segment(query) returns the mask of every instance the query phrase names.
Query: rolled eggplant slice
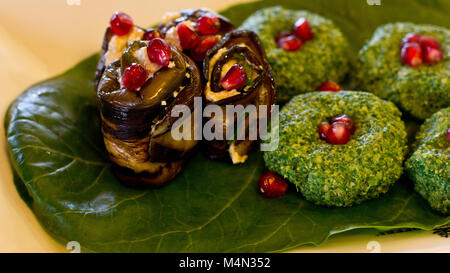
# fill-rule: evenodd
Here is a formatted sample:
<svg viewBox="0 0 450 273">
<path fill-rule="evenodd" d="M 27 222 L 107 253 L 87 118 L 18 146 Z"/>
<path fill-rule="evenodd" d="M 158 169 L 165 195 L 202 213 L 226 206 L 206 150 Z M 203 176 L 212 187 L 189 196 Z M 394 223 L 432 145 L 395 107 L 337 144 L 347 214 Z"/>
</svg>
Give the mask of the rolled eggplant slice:
<svg viewBox="0 0 450 273">
<path fill-rule="evenodd" d="M 136 187 L 161 187 L 171 180 L 181 171 L 188 156 L 198 142 L 194 140 L 175 140 L 171 133 L 172 126 L 178 119 L 170 115 L 172 109 L 177 105 L 185 105 L 192 111 L 194 107 L 194 97 L 202 94 L 201 74 L 194 61 L 173 47 L 171 49 L 171 59 L 169 67 L 162 67 L 150 62 L 147 53 L 148 41 L 136 40 L 129 45 L 123 52 L 120 58 L 113 61 L 106 66 L 97 86 L 97 96 L 101 114 L 104 142 L 112 162 L 118 166 L 114 170 L 118 178 L 125 184 Z M 128 65 L 138 63 L 147 70 L 148 76 L 147 82 L 137 91 L 130 90 L 124 87 L 121 81 L 124 70 Z"/>
<path fill-rule="evenodd" d="M 265 52 L 257 35 L 253 31 L 238 30 L 230 32 L 223 37 L 213 48 L 209 50 L 203 64 L 203 77 L 207 79 L 204 94 L 206 104 L 215 104 L 221 106 L 225 113 L 226 105 L 241 105 L 245 107 L 249 105 L 254 105 L 257 111 L 257 117 L 245 116 L 245 137 L 237 138 L 231 141 L 225 139 L 231 122 L 237 125 L 237 121 L 239 117 L 235 114 L 233 122 L 223 117 L 223 140 L 215 139 L 206 143 L 205 151 L 212 158 L 230 158 L 234 164 L 245 162 L 255 140 L 249 138 L 250 130 L 258 130 L 257 137 L 260 138 L 258 127 L 250 127 L 250 124 L 260 124 L 267 122 L 266 118 L 270 117 L 271 107 L 275 102 L 275 97 L 276 93 L 271 68 L 267 60 Z M 224 78 L 234 65 L 239 65 L 245 69 L 246 81 L 243 86 L 235 89 L 229 88 L 225 88 L 222 83 Z M 266 105 L 267 113 L 260 112 L 260 105 Z"/>
<path fill-rule="evenodd" d="M 95 86 L 97 86 L 102 76 L 106 66 L 112 62 L 120 58 L 124 50 L 133 42 L 137 40 L 141 40 L 146 30 L 137 26 L 134 26 L 128 34 L 120 36 L 114 34 L 110 27 L 106 29 L 102 45 L 102 48 L 99 62 L 97 66 L 95 77 Z"/>
</svg>

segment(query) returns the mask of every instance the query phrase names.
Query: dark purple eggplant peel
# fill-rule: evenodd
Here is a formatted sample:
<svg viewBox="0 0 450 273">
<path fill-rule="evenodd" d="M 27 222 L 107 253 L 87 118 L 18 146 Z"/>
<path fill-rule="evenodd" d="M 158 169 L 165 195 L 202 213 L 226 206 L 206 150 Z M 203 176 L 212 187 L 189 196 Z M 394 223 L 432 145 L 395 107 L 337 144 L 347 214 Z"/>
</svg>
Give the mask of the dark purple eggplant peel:
<svg viewBox="0 0 450 273">
<path fill-rule="evenodd" d="M 255 33 L 251 31 L 241 30 L 229 31 L 213 48 L 209 50 L 203 64 L 203 75 L 206 80 L 206 86 L 203 94 L 205 98 L 206 104 L 216 104 L 222 107 L 224 112 L 227 104 L 248 106 L 247 105 L 251 104 L 255 105 L 258 112 L 258 125 L 265 121 L 265 117 L 270 117 L 271 107 L 275 102 L 275 88 L 271 68 L 269 64 L 264 50 L 259 39 Z M 246 134 L 245 139 L 232 141 L 215 139 L 204 144 L 205 150 L 209 157 L 217 159 L 231 158 L 233 163 L 240 163 L 244 162 L 255 140 L 249 140 L 249 124 L 255 121 L 249 121 L 248 115 L 246 118 L 245 130 Z M 244 65 L 247 71 L 251 71 L 247 84 L 239 90 L 223 90 L 220 81 L 225 69 L 236 63 Z M 267 105 L 267 115 L 260 115 L 259 110 L 260 105 Z M 223 124 L 224 140 L 226 135 L 226 129 L 227 125 L 225 121 Z M 235 123 L 237 118 L 235 115 Z"/>
<path fill-rule="evenodd" d="M 174 140 L 171 133 L 172 126 L 178 118 L 170 117 L 171 110 L 177 105 L 187 105 L 193 112 L 194 104 L 194 97 L 202 95 L 202 88 L 201 75 L 194 61 L 172 46 L 171 51 L 171 66 L 159 68 L 139 91 L 133 91 L 123 87 L 120 80 L 124 69 L 130 64 L 140 62 L 137 53 L 141 50 L 146 50 L 149 41 L 136 40 L 129 45 L 119 58 L 106 65 L 97 85 L 97 95 L 102 121 L 102 131 L 106 148 L 113 163 L 117 165 L 114 169 L 116 175 L 124 184 L 135 187 L 161 187 L 173 179 L 183 168 L 186 160 L 198 142 L 194 140 Z"/>
</svg>

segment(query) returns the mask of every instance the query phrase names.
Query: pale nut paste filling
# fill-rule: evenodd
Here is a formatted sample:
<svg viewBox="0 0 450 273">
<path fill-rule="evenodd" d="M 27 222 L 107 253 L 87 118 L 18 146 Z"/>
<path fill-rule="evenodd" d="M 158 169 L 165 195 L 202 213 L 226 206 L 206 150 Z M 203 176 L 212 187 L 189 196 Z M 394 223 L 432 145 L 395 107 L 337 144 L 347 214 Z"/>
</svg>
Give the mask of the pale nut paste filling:
<svg viewBox="0 0 450 273">
<path fill-rule="evenodd" d="M 230 146 L 229 151 L 229 152 L 231 159 L 233 163 L 234 164 L 245 163 L 246 159 L 247 161 L 248 156 L 247 154 L 241 155 L 236 151 L 236 147 L 235 142 L 234 140 Z"/>
<path fill-rule="evenodd" d="M 141 40 L 145 32 L 137 27 L 133 27 L 133 28 L 128 34 L 120 36 L 114 34 L 108 44 L 108 49 L 105 55 L 105 66 L 111 63 L 117 59 L 120 58 L 123 52 L 132 42 L 137 40 Z"/>
</svg>

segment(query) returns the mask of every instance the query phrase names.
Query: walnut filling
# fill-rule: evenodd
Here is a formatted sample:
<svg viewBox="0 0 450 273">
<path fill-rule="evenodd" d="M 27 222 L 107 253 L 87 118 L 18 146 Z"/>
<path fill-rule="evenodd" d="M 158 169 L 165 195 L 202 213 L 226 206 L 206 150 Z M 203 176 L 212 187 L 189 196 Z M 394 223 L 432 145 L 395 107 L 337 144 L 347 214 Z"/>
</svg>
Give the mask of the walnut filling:
<svg viewBox="0 0 450 273">
<path fill-rule="evenodd" d="M 179 37 L 175 27 L 171 27 L 167 32 L 165 38 L 165 39 L 170 45 L 174 46 L 180 50 L 182 50 Z"/>
<path fill-rule="evenodd" d="M 113 35 L 108 44 L 108 50 L 105 54 L 105 66 L 106 66 L 111 63 L 115 60 L 121 57 L 121 56 L 123 52 L 133 41 L 140 40 L 144 34 L 144 30 L 140 29 L 136 27 L 133 27 L 129 34 L 121 36 L 115 35 Z"/>
<path fill-rule="evenodd" d="M 229 152 L 231 158 L 234 165 L 235 164 L 243 163 L 247 160 L 248 156 L 247 154 L 241 155 L 237 150 L 237 148 L 236 141 L 232 141 L 234 142 L 230 145 Z"/>
<path fill-rule="evenodd" d="M 148 74 L 148 75 L 147 79 L 152 78 L 153 74 L 160 70 L 162 68 L 161 66 L 150 61 L 149 56 L 148 58 L 147 47 L 143 47 L 133 53 L 139 64 L 140 64 L 145 68 Z"/>
</svg>

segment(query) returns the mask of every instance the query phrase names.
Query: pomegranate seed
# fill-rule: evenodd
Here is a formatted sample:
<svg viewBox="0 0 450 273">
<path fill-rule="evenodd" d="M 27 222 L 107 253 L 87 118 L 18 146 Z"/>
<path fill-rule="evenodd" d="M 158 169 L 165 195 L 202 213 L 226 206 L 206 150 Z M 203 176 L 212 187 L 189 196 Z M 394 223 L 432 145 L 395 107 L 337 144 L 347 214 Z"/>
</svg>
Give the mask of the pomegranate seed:
<svg viewBox="0 0 450 273">
<path fill-rule="evenodd" d="M 222 79 L 221 82 L 222 87 L 226 90 L 230 90 L 239 89 L 243 87 L 246 84 L 247 80 L 247 74 L 243 66 L 239 64 L 234 64 L 228 71 Z"/>
<path fill-rule="evenodd" d="M 216 16 L 212 15 L 203 15 L 197 20 L 196 24 L 198 31 L 202 34 L 207 35 L 216 34 L 220 29 L 220 22 L 218 18 Z"/>
<path fill-rule="evenodd" d="M 148 56 L 151 62 L 155 63 L 162 66 L 168 66 L 170 62 L 171 56 L 171 48 L 169 44 L 164 40 L 160 38 L 155 38 L 149 42 L 147 49 Z"/>
<path fill-rule="evenodd" d="M 432 64 L 440 62 L 443 60 L 443 56 L 442 52 L 438 49 L 429 47 L 426 47 L 423 52 L 423 59 L 425 63 Z"/>
<path fill-rule="evenodd" d="M 314 34 L 310 26 L 308 21 L 304 18 L 302 17 L 297 20 L 294 27 L 295 35 L 300 39 L 303 41 L 307 41 L 312 39 L 314 38 Z"/>
<path fill-rule="evenodd" d="M 333 118 L 331 122 L 332 124 L 336 122 L 340 122 L 344 123 L 349 130 L 350 130 L 350 134 L 352 134 L 355 132 L 356 128 L 354 123 L 352 119 L 348 116 L 344 114 L 338 116 Z"/>
<path fill-rule="evenodd" d="M 287 51 L 296 51 L 300 49 L 302 47 L 303 43 L 303 42 L 294 35 L 291 35 L 280 39 L 278 42 L 278 46 L 284 50 Z"/>
<path fill-rule="evenodd" d="M 110 27 L 114 34 L 121 36 L 128 34 L 131 30 L 133 26 L 133 22 L 132 18 L 128 15 L 122 12 L 115 12 L 111 18 L 110 21 Z"/>
<path fill-rule="evenodd" d="M 419 44 L 415 43 L 408 43 L 403 46 L 403 47 L 401 51 L 401 56 L 403 63 L 412 67 L 416 67 L 421 65 L 422 63 L 422 50 Z"/>
<path fill-rule="evenodd" d="M 410 43 L 420 43 L 420 40 L 421 36 L 419 34 L 415 33 L 409 33 L 402 39 L 401 46 L 402 48 L 405 44 Z"/>
<path fill-rule="evenodd" d="M 142 40 L 146 40 L 148 41 L 152 40 L 156 38 L 162 38 L 162 34 L 159 30 L 153 29 L 148 29 L 144 34 Z"/>
<path fill-rule="evenodd" d="M 319 126 L 318 130 L 319 136 L 320 139 L 325 140 L 329 129 L 330 129 L 331 125 L 330 126 L 329 122 L 322 122 Z"/>
<path fill-rule="evenodd" d="M 128 89 L 134 91 L 138 91 L 145 83 L 147 79 L 147 73 L 143 66 L 139 64 L 135 63 L 133 63 L 124 70 L 122 84 Z"/>
<path fill-rule="evenodd" d="M 326 137 L 326 141 L 331 144 L 342 145 L 343 145 L 349 142 L 351 137 L 350 129 L 347 127 L 345 123 L 341 122 L 338 121 L 331 124 L 330 128 L 327 133 Z"/>
<path fill-rule="evenodd" d="M 259 190 L 264 197 L 269 198 L 273 198 L 283 196 L 286 192 L 288 188 L 288 184 L 279 176 L 275 173 L 270 171 L 266 171 L 268 172 L 263 173 L 259 180 L 258 185 Z"/>
<path fill-rule="evenodd" d="M 283 31 L 282 31 L 276 36 L 275 40 L 277 43 L 278 45 L 278 41 L 283 38 L 293 35 L 294 35 L 293 33 L 285 30 Z"/>
<path fill-rule="evenodd" d="M 178 24 L 176 28 L 178 36 L 179 36 L 180 42 L 181 47 L 185 50 L 194 48 L 200 41 L 200 38 L 198 34 L 187 25 L 183 22 Z"/>
<path fill-rule="evenodd" d="M 450 127 L 448 127 L 446 135 L 448 141 L 450 142 Z"/>
<path fill-rule="evenodd" d="M 421 36 L 419 40 L 419 44 L 421 45 L 422 49 L 424 49 L 427 47 L 429 47 L 440 50 L 441 49 L 441 45 L 440 44 L 437 40 L 430 36 Z"/>
<path fill-rule="evenodd" d="M 210 36 L 205 36 L 201 37 L 201 40 L 199 44 L 193 49 L 192 48 L 191 54 L 194 59 L 195 60 L 199 62 L 203 61 L 206 55 L 207 51 L 213 47 L 220 40 L 220 36 L 208 35 Z"/>
<path fill-rule="evenodd" d="M 329 91 L 336 92 L 344 90 L 335 82 L 330 80 L 321 84 L 317 89 L 317 91 Z"/>
</svg>

